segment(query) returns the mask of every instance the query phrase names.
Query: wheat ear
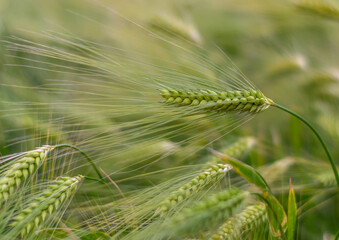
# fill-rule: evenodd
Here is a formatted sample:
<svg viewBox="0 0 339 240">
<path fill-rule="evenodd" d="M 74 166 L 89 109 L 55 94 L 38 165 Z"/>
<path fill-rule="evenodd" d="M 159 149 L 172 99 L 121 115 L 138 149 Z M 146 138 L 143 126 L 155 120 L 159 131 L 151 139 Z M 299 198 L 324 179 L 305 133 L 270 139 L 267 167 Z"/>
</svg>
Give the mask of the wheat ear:
<svg viewBox="0 0 339 240">
<path fill-rule="evenodd" d="M 270 99 L 265 97 L 260 91 L 251 89 L 247 90 L 237 91 L 214 91 L 208 90 L 186 91 L 173 90 L 161 89 L 160 92 L 161 96 L 166 99 L 165 103 L 171 104 L 175 104 L 185 106 L 190 106 L 194 107 L 199 106 L 205 108 L 209 108 L 215 110 L 226 112 L 236 111 L 239 112 L 250 112 L 257 113 L 263 111 L 273 104 L 273 101 Z"/>
<path fill-rule="evenodd" d="M 322 186 L 327 187 L 332 187 L 336 185 L 336 180 L 333 175 L 332 175 L 330 171 L 326 171 L 322 172 L 318 173 L 320 174 L 314 175 L 314 177 Z"/>
<path fill-rule="evenodd" d="M 3 175 L 0 179 L 0 200 L 7 200 L 14 192 L 20 185 L 23 181 L 27 179 L 29 176 L 34 174 L 41 165 L 46 158 L 48 152 L 52 150 L 55 147 L 46 145 L 35 150 L 30 151 L 19 157 L 15 162 L 15 163 L 10 166 L 8 170 L 5 171 Z"/>
<path fill-rule="evenodd" d="M 322 0 L 300 0 L 296 2 L 295 1 L 295 6 L 299 9 L 307 12 L 317 14 L 326 17 L 334 19 L 339 20 L 339 7 L 336 5 L 332 4 L 329 2 Z"/>
<path fill-rule="evenodd" d="M 14 217 L 11 226 L 14 227 L 22 225 L 20 232 L 22 237 L 23 237 L 32 232 L 35 228 L 39 228 L 43 222 L 46 222 L 47 218 L 57 211 L 66 201 L 68 199 L 70 199 L 73 194 L 78 187 L 84 176 L 79 175 L 75 177 L 61 177 L 56 180 L 50 185 L 41 193 L 39 197 L 30 202 L 26 208 L 21 211 L 18 215 Z"/>
<path fill-rule="evenodd" d="M 242 208 L 244 199 L 248 192 L 244 192 L 238 189 L 232 189 L 226 190 L 212 195 L 200 201 L 194 203 L 192 207 L 185 209 L 171 220 L 169 226 L 171 229 L 172 233 L 182 235 L 182 234 L 195 232 L 201 230 L 207 226 L 214 225 L 219 222 L 224 220 L 237 212 Z"/>
<path fill-rule="evenodd" d="M 252 205 L 247 207 L 241 212 L 233 217 L 229 219 L 219 228 L 218 232 L 213 235 L 209 240 L 232 240 L 243 239 L 243 235 L 253 230 L 255 231 L 262 224 L 266 222 L 266 209 L 265 205 L 261 204 Z"/>
<path fill-rule="evenodd" d="M 220 152 L 225 155 L 230 156 L 234 158 L 239 159 L 249 151 L 256 143 L 256 139 L 253 137 L 245 137 L 240 139 L 231 145 L 221 150 Z M 224 163 L 224 162 L 221 158 L 214 156 L 207 163 L 207 164 L 220 163 Z"/>
<path fill-rule="evenodd" d="M 202 173 L 198 175 L 191 180 L 180 188 L 179 190 L 174 192 L 160 204 L 160 206 L 157 211 L 160 212 L 166 212 L 177 205 L 179 203 L 186 199 L 190 196 L 195 192 L 197 192 L 202 189 L 209 185 L 217 182 L 223 177 L 224 177 L 227 172 L 232 169 L 232 166 L 228 164 L 216 164 L 211 166 Z"/>
<path fill-rule="evenodd" d="M 261 112 L 271 106 L 274 106 L 296 117 L 309 127 L 317 137 L 325 151 L 331 165 L 338 186 L 339 188 L 339 175 L 332 157 L 327 147 L 327 146 L 318 132 L 308 121 L 296 113 L 274 102 L 270 99 L 264 96 L 262 92 L 253 89 L 238 91 L 214 91 L 208 90 L 188 91 L 160 89 L 161 96 L 166 99 L 165 103 L 187 106 L 201 106 L 197 109 L 206 109 L 227 112 L 249 112 L 256 113 Z"/>
</svg>

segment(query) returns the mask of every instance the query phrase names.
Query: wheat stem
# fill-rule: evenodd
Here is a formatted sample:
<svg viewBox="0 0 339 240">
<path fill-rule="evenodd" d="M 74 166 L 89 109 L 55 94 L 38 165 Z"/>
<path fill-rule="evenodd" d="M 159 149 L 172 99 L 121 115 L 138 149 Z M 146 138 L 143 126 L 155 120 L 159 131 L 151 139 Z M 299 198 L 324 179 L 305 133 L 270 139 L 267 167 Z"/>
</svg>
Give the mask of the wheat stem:
<svg viewBox="0 0 339 240">
<path fill-rule="evenodd" d="M 328 158 L 330 162 L 333 172 L 335 176 L 338 187 L 339 187 L 339 178 L 338 171 L 330 153 L 325 143 L 317 130 L 305 119 L 296 113 L 278 104 L 275 103 L 272 105 L 294 116 L 300 120 L 308 126 L 313 132 L 317 137 L 325 151 Z"/>
</svg>

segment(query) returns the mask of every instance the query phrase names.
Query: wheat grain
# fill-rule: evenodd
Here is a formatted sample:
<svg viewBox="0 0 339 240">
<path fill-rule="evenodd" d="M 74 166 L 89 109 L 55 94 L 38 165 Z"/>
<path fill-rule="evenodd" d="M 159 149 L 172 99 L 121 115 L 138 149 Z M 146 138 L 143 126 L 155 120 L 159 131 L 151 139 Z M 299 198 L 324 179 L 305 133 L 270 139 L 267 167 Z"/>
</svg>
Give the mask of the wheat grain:
<svg viewBox="0 0 339 240">
<path fill-rule="evenodd" d="M 272 100 L 264 96 L 260 91 L 251 89 L 247 90 L 237 91 L 220 91 L 220 92 L 208 90 L 186 91 L 182 91 L 161 89 L 160 92 L 161 96 L 166 99 L 166 103 L 179 105 L 186 106 L 190 106 L 194 107 L 199 106 L 203 108 L 207 108 L 219 111 L 228 112 L 250 112 L 255 113 L 262 112 L 270 106 L 274 104 Z"/>
<path fill-rule="evenodd" d="M 40 196 L 30 202 L 27 207 L 22 210 L 18 215 L 14 217 L 11 226 L 14 227 L 18 226 L 22 221 L 26 221 L 20 231 L 22 237 L 23 237 L 32 232 L 34 228 L 39 228 L 43 222 L 47 221 L 47 218 L 57 211 L 66 201 L 66 200 L 70 198 L 77 188 L 82 180 L 84 176 L 79 175 L 75 177 L 61 177 L 56 180 L 43 191 Z"/>
<path fill-rule="evenodd" d="M 18 158 L 13 165 L 10 165 L 8 170 L 5 171 L 3 175 L 0 179 L 0 200 L 6 200 L 14 193 L 15 189 L 19 187 L 22 182 L 27 179 L 29 175 L 33 175 L 37 170 L 45 159 L 49 151 L 50 151 L 55 147 L 47 145 L 28 152 Z"/>
<path fill-rule="evenodd" d="M 265 205 L 261 204 L 257 204 L 255 205 L 251 205 L 247 207 L 241 212 L 233 217 L 229 219 L 219 228 L 218 232 L 213 235 L 209 240 L 232 240 L 243 239 L 242 236 L 252 230 L 256 230 L 262 224 L 266 221 L 266 209 Z"/>
</svg>

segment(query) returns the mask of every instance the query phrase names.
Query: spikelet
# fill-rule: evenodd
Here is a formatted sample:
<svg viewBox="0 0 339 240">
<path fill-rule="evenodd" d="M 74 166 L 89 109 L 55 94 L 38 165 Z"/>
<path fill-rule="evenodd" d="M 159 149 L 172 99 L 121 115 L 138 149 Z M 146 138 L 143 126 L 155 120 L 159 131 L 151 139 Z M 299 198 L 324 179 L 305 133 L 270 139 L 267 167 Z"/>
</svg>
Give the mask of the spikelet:
<svg viewBox="0 0 339 240">
<path fill-rule="evenodd" d="M 218 182 L 223 177 L 224 177 L 227 172 L 232 169 L 232 166 L 228 164 L 217 164 L 210 166 L 207 170 L 195 177 L 190 181 L 183 186 L 177 191 L 173 192 L 168 198 L 161 203 L 159 208 L 158 208 L 157 212 L 166 212 L 177 205 L 179 203 L 183 201 L 193 194 L 205 188 L 211 184 Z"/>
<path fill-rule="evenodd" d="M 26 208 L 13 218 L 13 222 L 11 224 L 12 227 L 16 227 L 18 225 L 23 221 L 30 221 L 25 224 L 20 231 L 22 237 L 23 237 L 29 234 L 36 228 L 38 228 L 54 213 L 70 198 L 78 187 L 84 176 L 79 175 L 75 177 L 61 177 L 56 180 L 43 191 L 40 196 L 30 202 Z"/>
<path fill-rule="evenodd" d="M 300 0 L 295 2 L 295 6 L 299 9 L 303 11 L 329 18 L 337 20 L 339 20 L 339 6 L 335 4 L 325 0 Z"/>
<path fill-rule="evenodd" d="M 219 192 L 193 204 L 191 208 L 184 209 L 182 212 L 175 216 L 173 218 L 169 224 L 171 234 L 180 235 L 187 234 L 202 230 L 208 226 L 212 226 L 219 223 L 221 221 L 223 221 L 237 212 L 242 208 L 244 199 L 248 192 L 244 192 L 238 189 L 231 189 Z"/>
<path fill-rule="evenodd" d="M 266 222 L 266 209 L 265 205 L 261 204 L 257 204 L 255 205 L 251 205 L 247 207 L 241 212 L 233 217 L 229 219 L 219 228 L 218 232 L 213 235 L 209 240 L 234 240 L 243 239 L 243 235 L 247 233 L 252 230 L 256 231 L 256 229 L 260 227 L 260 225 Z"/>
<path fill-rule="evenodd" d="M 29 176 L 34 174 L 46 158 L 49 151 L 50 151 L 55 147 L 46 145 L 47 146 L 40 147 L 35 150 L 30 151 L 19 157 L 13 164 L 9 166 L 9 169 L 4 172 L 0 179 L 0 200 L 7 200 L 14 192 L 20 185 L 24 180 L 26 180 Z"/>
<path fill-rule="evenodd" d="M 221 150 L 220 152 L 224 155 L 230 156 L 237 159 L 241 159 L 256 143 L 256 139 L 253 137 L 245 137 L 240 139 L 231 145 Z M 223 163 L 223 161 L 221 158 L 217 157 L 213 157 L 206 163 L 208 164 Z"/>
<path fill-rule="evenodd" d="M 183 91 L 161 89 L 160 92 L 161 96 L 164 98 L 166 103 L 184 106 L 199 107 L 203 109 L 209 109 L 222 112 L 245 112 L 258 113 L 266 110 L 269 106 L 274 105 L 273 101 L 270 99 L 265 97 L 260 91 L 251 89 L 247 90 L 237 91 L 222 91 L 218 92 L 209 90 Z"/>
</svg>

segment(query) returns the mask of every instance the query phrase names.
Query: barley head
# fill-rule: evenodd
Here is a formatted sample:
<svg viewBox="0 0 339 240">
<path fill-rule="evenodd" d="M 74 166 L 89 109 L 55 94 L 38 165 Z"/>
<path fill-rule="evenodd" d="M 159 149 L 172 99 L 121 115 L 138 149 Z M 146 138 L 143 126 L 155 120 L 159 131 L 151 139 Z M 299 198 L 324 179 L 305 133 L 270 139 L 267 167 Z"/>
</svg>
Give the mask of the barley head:
<svg viewBox="0 0 339 240">
<path fill-rule="evenodd" d="M 258 113 L 263 111 L 269 107 L 274 104 L 272 100 L 266 97 L 258 90 L 248 89 L 250 90 L 234 91 L 214 91 L 208 90 L 186 91 L 161 89 L 160 92 L 161 96 L 164 98 L 166 103 L 170 104 L 174 104 L 180 106 L 184 106 L 199 107 L 203 109 L 208 109 L 217 111 L 222 112 L 245 112 Z"/>
<path fill-rule="evenodd" d="M 237 159 L 241 159 L 256 143 L 256 139 L 253 137 L 246 137 L 239 139 L 239 140 L 227 147 L 221 150 L 220 152 L 225 155 L 230 156 Z M 220 163 L 224 161 L 218 157 L 213 157 L 207 164 Z"/>
<path fill-rule="evenodd" d="M 185 233 L 191 233 L 196 232 L 209 225 L 214 225 L 219 222 L 224 220 L 239 211 L 242 207 L 244 199 L 248 193 L 234 188 L 219 192 L 193 204 L 192 208 L 187 208 L 177 215 L 173 217 L 169 225 L 172 232 L 181 235 Z"/>
<path fill-rule="evenodd" d="M 76 190 L 81 182 L 84 176 L 79 175 L 75 177 L 61 177 L 57 179 L 42 192 L 39 197 L 36 198 L 29 203 L 27 207 L 22 210 L 19 214 L 14 217 L 11 226 L 14 227 L 18 226 L 22 221 L 26 221 L 26 224 L 20 230 L 22 238 L 23 237 L 31 233 L 35 228 L 39 228 L 43 223 L 47 221 L 47 218 L 57 211 L 67 200 L 71 198 L 73 194 Z"/>
<path fill-rule="evenodd" d="M 252 230 L 256 231 L 257 228 L 266 221 L 266 209 L 265 205 L 261 204 L 257 204 L 255 205 L 251 205 L 247 207 L 241 212 L 233 217 L 229 219 L 219 228 L 218 232 L 213 235 L 209 240 L 232 240 L 243 239 L 242 235 Z"/>
<path fill-rule="evenodd" d="M 0 200 L 7 200 L 14 192 L 20 185 L 22 182 L 26 180 L 29 176 L 34 174 L 46 158 L 48 152 L 52 150 L 55 147 L 46 145 L 47 146 L 40 147 L 35 150 L 30 151 L 21 156 L 15 161 L 13 165 L 9 166 L 9 169 L 4 172 L 0 179 Z"/>
<path fill-rule="evenodd" d="M 211 166 L 202 173 L 198 175 L 184 185 L 177 191 L 173 192 L 169 197 L 160 204 L 158 211 L 161 212 L 167 212 L 178 204 L 183 201 L 196 192 L 210 185 L 219 181 L 223 177 L 224 177 L 227 172 L 232 169 L 232 166 L 228 164 L 216 164 Z"/>
</svg>

